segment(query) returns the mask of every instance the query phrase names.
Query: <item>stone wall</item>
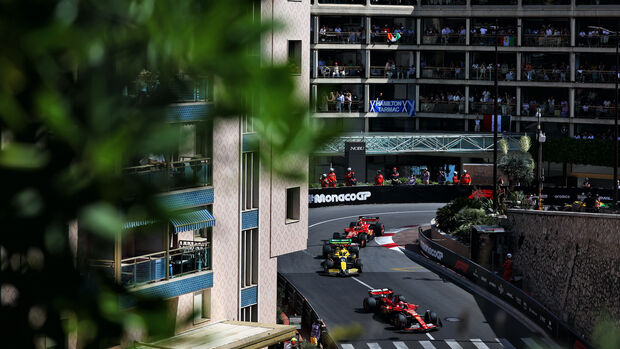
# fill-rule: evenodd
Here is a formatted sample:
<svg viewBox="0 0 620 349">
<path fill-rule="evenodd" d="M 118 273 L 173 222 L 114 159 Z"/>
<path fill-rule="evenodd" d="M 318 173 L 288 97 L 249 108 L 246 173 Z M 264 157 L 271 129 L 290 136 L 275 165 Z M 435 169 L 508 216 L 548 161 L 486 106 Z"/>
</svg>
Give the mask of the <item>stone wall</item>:
<svg viewBox="0 0 620 349">
<path fill-rule="evenodd" d="M 616 320 L 620 322 L 620 216 L 584 213 L 552 212 L 525 210 L 509 210 L 507 215 L 509 228 L 512 233 L 514 251 L 513 255 L 515 271 L 524 275 L 523 288 L 585 337 L 590 340 L 597 319 L 603 311 L 608 311 Z"/>
</svg>

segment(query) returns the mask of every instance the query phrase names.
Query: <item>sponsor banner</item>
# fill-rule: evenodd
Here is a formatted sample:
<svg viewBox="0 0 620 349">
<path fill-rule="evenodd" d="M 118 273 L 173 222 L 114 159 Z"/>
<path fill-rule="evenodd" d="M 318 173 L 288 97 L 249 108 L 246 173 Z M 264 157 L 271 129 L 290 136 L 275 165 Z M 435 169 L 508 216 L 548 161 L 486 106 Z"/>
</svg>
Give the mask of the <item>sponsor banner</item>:
<svg viewBox="0 0 620 349">
<path fill-rule="evenodd" d="M 469 186 L 435 185 L 399 185 L 395 186 L 389 185 L 384 186 L 360 186 L 329 188 L 322 188 L 310 189 L 308 199 L 309 207 L 318 207 L 338 205 L 401 203 L 446 202 L 458 197 L 466 197 L 471 194 L 473 187 Z"/>
<path fill-rule="evenodd" d="M 415 116 L 415 100 L 370 100 L 370 112 L 377 113 L 406 113 L 410 116 Z"/>
<path fill-rule="evenodd" d="M 420 230 L 419 235 L 419 241 L 421 249 L 430 259 L 434 260 L 466 277 L 473 282 L 512 305 L 548 331 L 564 348 L 572 348 L 576 345 L 581 345 L 585 348 L 592 347 L 555 315 L 547 310 L 544 306 L 517 287 L 477 264 L 434 242 Z"/>
</svg>

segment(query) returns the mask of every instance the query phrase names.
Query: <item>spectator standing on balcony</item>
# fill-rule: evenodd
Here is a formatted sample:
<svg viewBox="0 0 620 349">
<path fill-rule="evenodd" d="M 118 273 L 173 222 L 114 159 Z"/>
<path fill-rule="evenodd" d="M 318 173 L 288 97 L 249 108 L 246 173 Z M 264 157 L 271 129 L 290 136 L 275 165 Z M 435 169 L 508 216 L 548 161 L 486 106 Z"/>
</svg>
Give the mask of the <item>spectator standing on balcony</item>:
<svg viewBox="0 0 620 349">
<path fill-rule="evenodd" d="M 458 185 L 459 184 L 459 180 L 458 173 L 457 171 L 454 171 L 454 176 L 453 174 L 452 182 L 454 185 Z"/>
<path fill-rule="evenodd" d="M 508 282 L 512 282 L 512 277 L 513 271 L 512 266 L 512 262 L 511 260 L 512 256 L 509 252 L 505 261 L 503 265 L 504 270 L 504 274 L 503 276 L 504 280 Z"/>
<path fill-rule="evenodd" d="M 166 163 L 165 159 L 163 155 L 164 154 L 156 154 L 150 153 L 145 157 L 140 160 L 140 165 L 151 165 L 164 166 Z"/>
<path fill-rule="evenodd" d="M 379 186 L 383 186 L 384 180 L 384 178 L 380 169 L 379 171 L 378 169 L 377 174 L 374 178 L 374 181 L 375 185 Z"/>
<path fill-rule="evenodd" d="M 408 184 L 411 185 L 415 185 L 416 183 L 416 178 L 414 174 L 412 173 L 411 173 L 408 178 Z"/>
<path fill-rule="evenodd" d="M 397 167 L 393 167 L 393 170 L 391 175 L 390 176 L 392 183 L 392 185 L 398 185 L 399 173 L 397 169 Z"/>
<path fill-rule="evenodd" d="M 445 184 L 446 180 L 446 175 L 444 170 L 440 170 L 439 172 L 438 179 L 438 183 L 441 184 Z"/>
<path fill-rule="evenodd" d="M 341 113 L 342 111 L 342 107 L 344 103 L 344 95 L 340 93 L 340 91 L 337 92 L 336 100 L 336 104 L 337 112 Z"/>
<path fill-rule="evenodd" d="M 427 167 L 423 170 L 422 177 L 422 184 L 428 185 L 430 182 L 430 173 Z"/>
<path fill-rule="evenodd" d="M 467 172 L 467 170 L 464 170 L 460 180 L 460 184 L 465 185 L 471 185 L 472 180 L 470 175 Z"/>
<path fill-rule="evenodd" d="M 322 175 L 319 180 L 320 183 L 322 188 L 327 188 L 329 185 L 329 181 L 326 174 L 322 174 Z"/>
<path fill-rule="evenodd" d="M 479 115 L 476 115 L 475 123 L 474 132 L 480 132 L 480 122 Z"/>
<path fill-rule="evenodd" d="M 347 167 L 347 171 L 344 176 L 345 180 L 345 185 L 348 186 L 355 186 L 357 182 L 357 180 L 355 176 L 355 172 L 349 167 L 348 169 Z"/>
<path fill-rule="evenodd" d="M 406 77 L 408 79 L 417 77 L 416 76 L 416 72 L 415 74 L 416 69 L 415 69 L 414 65 L 411 65 L 407 72 Z"/>
<path fill-rule="evenodd" d="M 333 168 L 330 168 L 330 172 L 329 172 L 327 177 L 329 184 L 329 186 L 335 188 L 337 185 L 337 177 Z"/>
<path fill-rule="evenodd" d="M 584 189 L 589 189 L 591 188 L 591 184 L 589 179 L 587 176 L 584 180 L 583 185 L 582 185 Z"/>
<path fill-rule="evenodd" d="M 350 91 L 346 91 L 345 94 L 344 99 L 345 97 L 345 105 L 347 108 L 349 113 L 351 113 L 352 107 L 352 95 Z"/>
</svg>

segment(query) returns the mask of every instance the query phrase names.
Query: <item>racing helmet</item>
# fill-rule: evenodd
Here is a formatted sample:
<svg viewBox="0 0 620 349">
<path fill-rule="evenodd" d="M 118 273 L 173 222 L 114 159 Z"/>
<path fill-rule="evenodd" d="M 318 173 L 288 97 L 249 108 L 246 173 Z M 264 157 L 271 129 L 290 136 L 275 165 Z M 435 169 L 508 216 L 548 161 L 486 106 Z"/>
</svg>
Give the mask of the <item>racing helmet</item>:
<svg viewBox="0 0 620 349">
<path fill-rule="evenodd" d="M 327 177 L 327 175 L 326 174 L 322 174 L 322 177 Z"/>
<path fill-rule="evenodd" d="M 463 173 L 467 173 L 467 170 L 463 170 Z"/>
<path fill-rule="evenodd" d="M 334 168 L 330 168 L 330 172 L 334 172 Z"/>
<path fill-rule="evenodd" d="M 511 259 L 512 258 L 512 254 L 510 253 L 508 253 L 507 256 L 508 259 Z"/>
<path fill-rule="evenodd" d="M 349 167 L 348 166 L 347 171 L 351 171 L 353 170 Z"/>
</svg>

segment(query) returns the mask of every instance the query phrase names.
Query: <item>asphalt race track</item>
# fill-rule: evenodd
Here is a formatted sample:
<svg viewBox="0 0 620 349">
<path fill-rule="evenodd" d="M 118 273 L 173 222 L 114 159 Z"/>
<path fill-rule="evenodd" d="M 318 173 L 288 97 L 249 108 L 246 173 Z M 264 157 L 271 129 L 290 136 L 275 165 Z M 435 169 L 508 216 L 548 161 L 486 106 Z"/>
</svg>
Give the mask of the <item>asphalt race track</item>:
<svg viewBox="0 0 620 349">
<path fill-rule="evenodd" d="M 349 349 L 368 348 L 372 349 L 387 348 L 457 349 L 536 348 L 548 348 L 550 343 L 539 328 L 519 316 L 514 317 L 512 311 L 507 312 L 494 303 L 494 299 L 475 292 L 471 293 L 416 263 L 401 252 L 384 248 L 373 241 L 359 253 L 365 269 L 360 276 L 344 278 L 321 275 L 321 263 L 322 241 L 330 238 L 335 231 L 340 232 L 360 215 L 379 215 L 387 231 L 407 226 L 428 224 L 435 214 L 435 210 L 443 204 L 392 204 L 384 205 L 341 206 L 309 209 L 309 229 L 307 250 L 280 256 L 278 260 L 278 270 L 304 295 L 326 324 L 328 330 L 357 323 L 362 326 L 363 331 L 356 338 L 340 338 L 340 348 Z M 360 307 L 369 287 L 376 288 L 389 287 L 405 297 L 407 301 L 420 305 L 420 314 L 427 309 L 434 310 L 442 318 L 443 326 L 440 330 L 426 334 L 414 333 L 398 333 L 390 324 L 371 314 L 364 313 Z"/>
</svg>

